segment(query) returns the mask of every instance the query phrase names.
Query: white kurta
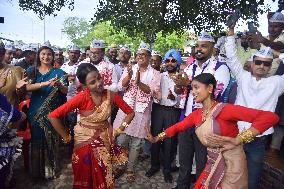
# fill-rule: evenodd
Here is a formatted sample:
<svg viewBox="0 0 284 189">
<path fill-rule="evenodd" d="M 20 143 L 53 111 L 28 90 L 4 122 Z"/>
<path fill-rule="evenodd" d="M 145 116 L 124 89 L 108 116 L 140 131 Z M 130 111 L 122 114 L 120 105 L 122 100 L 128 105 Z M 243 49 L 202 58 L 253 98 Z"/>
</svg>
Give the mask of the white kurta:
<svg viewBox="0 0 284 189">
<path fill-rule="evenodd" d="M 217 80 L 217 85 L 222 86 L 221 89 L 221 94 L 224 92 L 228 85 L 230 80 L 230 73 L 228 67 L 225 65 L 221 65 L 216 71 L 215 69 L 217 62 L 218 61 L 214 58 L 210 58 L 210 59 L 203 63 L 201 68 L 198 65 L 198 61 L 196 60 L 190 65 L 189 66 L 185 68 L 184 72 L 191 78 L 196 76 L 202 73 L 210 73 L 214 75 L 216 80 Z M 196 103 L 194 99 L 192 93 L 192 89 L 189 93 L 188 100 L 187 100 L 185 116 L 188 116 L 194 109 L 203 107 L 201 103 Z M 194 71 L 194 67 L 196 67 L 195 73 L 193 73 Z"/>
<path fill-rule="evenodd" d="M 98 64 L 93 64 L 98 70 L 102 77 L 104 82 L 104 88 L 111 91 L 116 92 L 118 91 L 118 79 L 116 71 L 114 64 L 104 59 Z M 90 59 L 88 58 L 79 63 L 79 65 L 83 63 L 90 63 Z"/>
<path fill-rule="evenodd" d="M 69 82 L 67 97 L 67 101 L 68 100 L 76 95 L 77 91 L 77 87 L 79 84 L 77 80 L 73 81 L 75 82 Z M 68 74 L 76 75 L 77 64 L 71 65 L 73 66 L 69 65 L 70 60 L 69 62 L 68 60 L 68 62 L 66 62 L 62 65 L 60 69 L 61 69 Z"/>
<path fill-rule="evenodd" d="M 251 73 L 244 70 L 243 66 L 240 62 L 239 58 L 237 56 L 237 50 L 234 36 L 229 36 L 225 45 L 226 49 L 227 59 L 227 64 L 232 72 L 235 76 L 238 84 L 237 95 L 235 104 L 247 107 L 252 108 L 274 112 L 277 104 L 278 98 L 284 91 L 284 75 L 280 76 L 271 76 L 257 81 L 255 77 Z M 252 124 L 245 122 L 237 122 L 241 133 L 244 129 L 248 129 Z M 273 133 L 273 126 L 259 136 L 267 135 Z"/>
</svg>

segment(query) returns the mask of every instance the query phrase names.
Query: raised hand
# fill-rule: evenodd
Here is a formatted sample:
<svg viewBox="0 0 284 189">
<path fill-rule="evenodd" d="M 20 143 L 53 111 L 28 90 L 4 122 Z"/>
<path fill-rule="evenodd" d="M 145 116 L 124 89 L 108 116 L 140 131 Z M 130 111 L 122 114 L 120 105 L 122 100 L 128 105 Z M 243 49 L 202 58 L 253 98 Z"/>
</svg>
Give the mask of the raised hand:
<svg viewBox="0 0 284 189">
<path fill-rule="evenodd" d="M 28 81 L 28 77 L 26 77 L 18 81 L 16 85 L 16 89 L 21 89 L 25 87 L 29 82 Z"/>
<path fill-rule="evenodd" d="M 131 78 L 133 73 L 132 69 L 132 65 L 130 64 L 128 64 L 127 67 L 127 71 L 130 78 Z"/>
</svg>

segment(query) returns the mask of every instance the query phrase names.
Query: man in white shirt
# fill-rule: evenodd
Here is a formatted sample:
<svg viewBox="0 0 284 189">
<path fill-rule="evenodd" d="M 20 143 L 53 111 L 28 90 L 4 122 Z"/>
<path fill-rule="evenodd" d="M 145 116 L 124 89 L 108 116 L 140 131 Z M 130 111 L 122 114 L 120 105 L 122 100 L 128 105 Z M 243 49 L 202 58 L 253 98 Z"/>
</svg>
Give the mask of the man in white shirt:
<svg viewBox="0 0 284 189">
<path fill-rule="evenodd" d="M 78 64 L 78 60 L 80 56 L 80 48 L 76 45 L 73 43 L 68 46 L 68 51 L 69 61 L 65 62 L 60 68 L 68 74 L 69 74 L 68 80 L 69 82 L 67 97 L 67 101 L 68 100 L 76 95 L 77 89 L 77 84 L 78 86 L 76 79 L 76 71 Z"/>
<path fill-rule="evenodd" d="M 121 77 L 124 70 L 128 68 L 127 67 L 129 63 L 129 61 L 131 57 L 131 51 L 128 46 L 124 45 L 124 46 L 120 48 L 119 53 L 119 58 L 120 62 L 117 64 L 115 64 L 115 68 L 117 73 L 118 78 L 118 82 L 119 81 Z"/>
<path fill-rule="evenodd" d="M 180 74 L 175 80 L 177 92 L 181 89 L 179 88 L 185 87 L 189 89 L 187 100 L 185 107 L 185 111 L 184 115 L 187 116 L 191 113 L 197 108 L 202 107 L 202 104 L 195 102 L 190 86 L 192 78 L 202 73 L 210 73 L 214 75 L 217 81 L 217 91 L 216 95 L 219 96 L 223 94 L 227 87 L 229 83 L 230 79 L 230 75 L 228 67 L 222 63 L 219 62 L 212 56 L 214 44 L 214 39 L 211 35 L 204 31 L 203 31 L 199 37 L 195 49 L 195 56 L 196 60 L 191 64 L 186 67 L 184 71 L 187 77 L 183 77 Z M 193 157 L 195 153 L 196 169 L 196 178 L 198 178 L 204 168 L 207 159 L 206 157 L 207 151 L 205 146 L 203 146 L 197 137 L 193 129 L 188 129 L 187 131 L 180 133 L 178 137 L 179 145 L 179 160 L 180 166 L 179 171 L 179 175 L 176 188 L 181 189 L 187 189 L 190 184 L 190 177 L 192 169 Z"/>
<path fill-rule="evenodd" d="M 178 66 L 182 62 L 177 60 L 181 60 L 180 54 L 176 51 L 176 53 L 172 53 L 165 57 L 165 65 L 166 71 L 161 74 L 161 83 L 160 87 L 161 95 L 161 99 L 159 103 L 155 103 L 152 107 L 151 120 L 151 135 L 155 136 L 162 132 L 165 128 L 166 129 L 179 121 L 180 114 L 180 110 L 179 106 L 180 96 L 176 94 L 174 90 L 175 84 L 172 78 L 176 75 L 178 71 Z M 172 182 L 173 178 L 171 174 L 171 162 L 174 158 L 174 154 L 172 153 L 176 151 L 176 136 L 171 138 L 165 139 L 162 144 L 161 142 L 152 144 L 151 151 L 151 167 L 146 173 L 146 177 L 151 177 L 155 174 L 160 170 L 160 160 L 159 156 L 162 145 L 163 145 L 163 170 L 164 178 L 165 182 Z"/>
<path fill-rule="evenodd" d="M 100 40 L 94 39 L 91 44 L 90 47 L 90 57 L 79 63 L 79 64 L 84 63 L 90 63 L 94 65 L 99 71 L 100 75 L 101 75 L 104 82 L 104 88 L 109 90 L 112 91 L 117 92 L 118 88 L 117 87 L 118 80 L 117 75 L 114 64 L 107 60 L 106 61 L 105 54 L 105 42 L 102 40 Z"/>
<path fill-rule="evenodd" d="M 238 85 L 236 101 L 235 104 L 251 108 L 274 112 L 277 104 L 278 98 L 284 91 L 284 75 L 267 77 L 272 65 L 273 57 L 272 50 L 268 47 L 260 49 L 255 55 L 253 59 L 253 63 L 251 65 L 251 72 L 245 71 L 242 66 L 238 57 L 237 58 L 237 53 L 234 35 L 234 27 L 230 27 L 227 41 L 225 45 L 227 58 L 227 64 L 232 72 L 235 76 Z M 267 142 L 267 136 L 273 133 L 273 128 L 270 128 L 259 136 L 251 143 L 244 144 L 244 149 L 247 157 L 248 173 L 248 179 L 249 189 L 253 189 L 258 188 L 260 180 L 265 151 L 265 146 Z M 245 122 L 238 122 L 239 132 L 242 132 L 250 127 L 252 124 Z"/>
</svg>

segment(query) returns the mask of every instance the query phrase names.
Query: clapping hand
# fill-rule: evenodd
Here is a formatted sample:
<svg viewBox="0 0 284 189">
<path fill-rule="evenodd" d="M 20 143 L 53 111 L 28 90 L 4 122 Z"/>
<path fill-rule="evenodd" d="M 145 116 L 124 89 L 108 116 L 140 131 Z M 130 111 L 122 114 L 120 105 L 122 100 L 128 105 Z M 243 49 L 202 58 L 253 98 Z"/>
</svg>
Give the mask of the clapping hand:
<svg viewBox="0 0 284 189">
<path fill-rule="evenodd" d="M 171 90 L 170 89 L 167 99 L 174 100 L 175 100 L 175 96 L 173 94 Z"/>
<path fill-rule="evenodd" d="M 138 85 L 140 82 L 140 69 L 138 69 L 136 75 L 135 83 Z"/>
<path fill-rule="evenodd" d="M 128 64 L 127 67 L 127 71 L 130 78 L 131 78 L 133 73 L 132 69 L 132 65 L 130 64 Z"/>
</svg>

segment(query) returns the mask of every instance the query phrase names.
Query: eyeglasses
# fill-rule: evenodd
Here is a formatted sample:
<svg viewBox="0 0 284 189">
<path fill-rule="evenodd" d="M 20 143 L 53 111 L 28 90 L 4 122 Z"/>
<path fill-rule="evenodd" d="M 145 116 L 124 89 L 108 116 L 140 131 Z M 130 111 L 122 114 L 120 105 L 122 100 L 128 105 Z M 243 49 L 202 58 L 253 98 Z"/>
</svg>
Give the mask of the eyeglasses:
<svg viewBox="0 0 284 189">
<path fill-rule="evenodd" d="M 178 61 L 175 59 L 167 59 L 166 58 L 165 63 L 176 63 Z"/>
<path fill-rule="evenodd" d="M 269 67 L 273 64 L 272 63 L 271 61 L 266 61 L 256 60 L 254 61 L 255 65 L 259 65 L 263 64 L 264 66 Z"/>
</svg>

